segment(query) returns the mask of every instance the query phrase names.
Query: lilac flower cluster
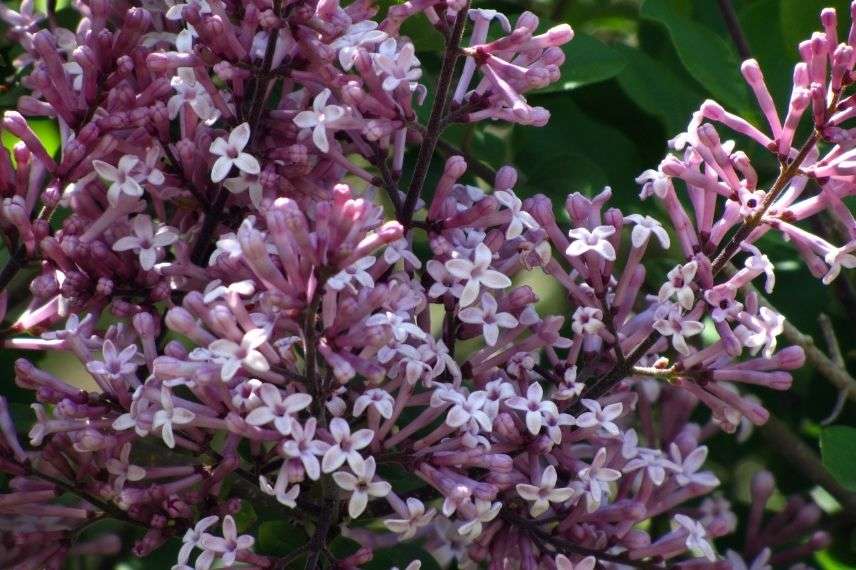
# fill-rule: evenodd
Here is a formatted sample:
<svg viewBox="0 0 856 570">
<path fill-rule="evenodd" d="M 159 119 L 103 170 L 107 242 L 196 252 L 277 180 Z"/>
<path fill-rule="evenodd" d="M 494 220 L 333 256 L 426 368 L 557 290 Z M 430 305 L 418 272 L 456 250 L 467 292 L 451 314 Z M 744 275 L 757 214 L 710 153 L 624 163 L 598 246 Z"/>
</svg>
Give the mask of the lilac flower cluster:
<svg viewBox="0 0 856 570">
<path fill-rule="evenodd" d="M 776 347 L 784 319 L 746 288 L 759 280 L 771 292 L 776 274 L 757 240 L 769 231 L 781 232 L 825 284 L 856 263 L 856 222 L 843 200 L 856 192 L 856 130 L 846 128 L 856 102 L 845 90 L 854 80 L 856 28 L 839 44 L 835 12 L 822 12 L 823 30 L 802 44 L 789 109 L 782 121 L 754 60 L 742 68 L 769 126 L 766 132 L 708 100 L 657 169 L 641 175 L 642 196 L 660 200 L 669 223 L 608 207 L 611 192 L 569 195 L 560 216 L 547 196 L 519 197 L 513 166 L 476 179 L 462 156 L 448 156 L 437 184 L 422 196 L 427 170 L 444 125 L 493 120 L 541 127 L 550 113 L 528 103 L 525 94 L 558 81 L 570 26 L 539 30 L 538 17 L 526 11 L 515 21 L 462 0 L 410 0 L 392 5 L 381 19 L 371 0 L 143 1 L 78 0 L 81 22 L 74 32 L 42 20 L 26 0 L 18 13 L 0 5 L 12 37 L 25 48 L 27 94 L 1 125 L 20 140 L 11 153 L 0 149 L 0 226 L 15 246 L 0 279 L 4 288 L 28 259 L 40 263 L 24 311 L 12 317 L 3 347 L 68 353 L 85 365 L 94 387 L 85 390 L 22 359 L 16 363 L 15 381 L 38 399 L 28 448 L 20 444 L 5 401 L 0 399 L 0 471 L 10 476 L 10 492 L 0 497 L 0 564 L 17 568 L 60 568 L 67 556 L 118 551 L 117 537 L 75 540 L 94 518 L 113 517 L 145 528 L 133 551 L 144 557 L 173 537 L 183 540 L 174 569 L 279 568 L 304 555 L 307 567 L 357 568 L 397 541 L 419 541 L 442 562 L 502 568 L 590 569 L 595 567 L 770 568 L 825 546 L 823 532 L 801 542 L 819 514 L 797 498 L 765 528 L 760 521 L 773 482 L 758 476 L 745 552 L 718 554 L 713 540 L 736 529 L 725 499 L 707 497 L 720 483 L 705 467 L 707 438 L 766 422 L 768 412 L 741 384 L 786 391 L 805 357 L 799 347 Z M 237 530 L 241 498 L 275 503 L 284 519 L 308 530 L 309 542 L 288 560 L 255 552 L 255 537 Z M 429 81 L 402 24 L 423 17 L 443 35 L 447 44 L 428 125 L 420 124 L 415 110 L 427 100 Z M 778 179 L 764 191 L 747 155 L 719 137 L 716 122 L 768 148 L 782 165 Z M 561 285 L 572 307 L 568 315 L 541 313 L 536 294 L 518 278 L 539 271 Z M 648 295 L 645 260 L 674 242 L 684 258 Z M 851 241 L 838 247 L 808 232 L 799 222 L 826 211 L 846 227 Z M 63 138 L 59 157 L 51 157 L 23 117 L 54 118 Z M 361 542 L 359 551 L 336 560 L 325 546 L 336 532 Z M 396 489 L 402 466 L 422 483 L 417 492 Z M 793 136 L 804 114 L 813 125 L 807 142 L 798 145 Z M 410 150 L 418 154 L 409 185 L 403 171 Z M 673 530 L 657 533 L 647 522 L 665 516 Z"/>
</svg>

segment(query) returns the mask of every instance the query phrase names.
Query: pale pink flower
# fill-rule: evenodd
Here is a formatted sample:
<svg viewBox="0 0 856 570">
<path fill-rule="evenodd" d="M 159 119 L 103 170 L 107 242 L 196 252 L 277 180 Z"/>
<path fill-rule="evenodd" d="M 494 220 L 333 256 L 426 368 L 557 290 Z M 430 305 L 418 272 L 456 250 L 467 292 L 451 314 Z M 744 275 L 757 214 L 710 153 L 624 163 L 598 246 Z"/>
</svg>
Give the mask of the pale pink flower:
<svg viewBox="0 0 856 570">
<path fill-rule="evenodd" d="M 550 503 L 562 503 L 572 498 L 576 493 L 574 489 L 569 487 L 561 488 L 556 489 L 557 477 L 555 466 L 549 465 L 542 472 L 540 481 L 538 485 L 527 484 L 521 483 L 516 485 L 516 491 L 523 499 L 530 502 L 530 515 L 533 517 L 538 517 L 550 508 Z"/>
<path fill-rule="evenodd" d="M 250 549 L 256 540 L 250 535 L 242 535 L 238 536 L 236 524 L 232 515 L 226 515 L 223 520 L 222 527 L 222 538 L 207 534 L 202 537 L 200 542 L 205 549 L 219 554 L 223 562 L 226 566 L 230 566 L 235 563 L 237 555 L 240 551 Z"/>
<path fill-rule="evenodd" d="M 133 235 L 123 237 L 114 242 L 112 249 L 116 251 L 126 251 L 131 250 L 138 254 L 141 267 L 147 271 L 153 268 L 157 259 L 158 249 L 175 243 L 179 239 L 179 234 L 174 228 L 167 226 L 157 226 L 157 231 L 149 216 L 140 214 L 134 217 L 131 223 Z"/>
<path fill-rule="evenodd" d="M 510 398 L 506 401 L 506 405 L 512 408 L 525 412 L 525 422 L 529 431 L 532 435 L 537 435 L 544 424 L 544 413 L 550 413 L 557 414 L 558 410 L 555 403 L 549 400 L 542 401 L 543 395 L 543 388 L 537 382 L 533 382 L 528 388 L 526 398 L 518 396 Z"/>
<path fill-rule="evenodd" d="M 218 157 L 212 168 L 211 175 L 211 180 L 216 183 L 223 181 L 229 173 L 233 166 L 248 174 L 259 174 L 261 170 L 260 165 L 257 159 L 244 151 L 250 139 L 251 132 L 249 124 L 245 122 L 234 128 L 230 133 L 227 140 L 221 137 L 216 138 L 210 145 L 209 151 Z"/>
<path fill-rule="evenodd" d="M 615 228 L 611 226 L 599 226 L 591 230 L 584 228 L 576 228 L 569 230 L 568 235 L 573 240 L 566 250 L 566 255 L 574 257 L 580 256 L 588 252 L 592 252 L 596 253 L 606 260 L 613 261 L 616 259 L 616 253 L 612 244 L 606 239 L 615 233 Z"/>
<path fill-rule="evenodd" d="M 322 469 L 324 473 L 332 473 L 347 461 L 352 470 L 356 472 L 357 466 L 363 462 L 363 458 L 357 451 L 368 446 L 374 438 L 374 432 L 369 429 L 359 429 L 352 434 L 346 420 L 336 417 L 330 423 L 329 430 L 333 438 L 334 442 L 324 454 L 322 462 Z"/>
<path fill-rule="evenodd" d="M 346 115 L 346 111 L 344 107 L 336 105 L 328 105 L 327 102 L 332 94 L 330 89 L 324 89 L 314 98 L 312 111 L 302 111 L 292 119 L 296 125 L 303 129 L 311 129 L 313 142 L 318 149 L 325 153 L 329 152 L 330 148 L 326 130 L 336 127 L 336 122 Z"/>
<path fill-rule="evenodd" d="M 391 485 L 384 481 L 374 481 L 376 466 L 374 457 L 371 457 L 352 466 L 354 474 L 340 471 L 332 474 L 336 484 L 345 491 L 351 491 L 351 496 L 348 506 L 348 511 L 351 518 L 357 518 L 362 514 L 366 507 L 370 497 L 385 497 L 391 490 Z"/>
<path fill-rule="evenodd" d="M 298 412 L 306 408 L 311 404 L 312 398 L 309 394 L 301 393 L 294 393 L 283 398 L 280 390 L 272 384 L 264 383 L 259 389 L 259 396 L 264 404 L 255 408 L 246 416 L 245 420 L 249 425 L 262 426 L 272 422 L 279 433 L 286 436 L 290 434 L 293 416 Z"/>
<path fill-rule="evenodd" d="M 473 303 L 477 298 L 482 285 L 494 289 L 503 289 L 512 285 L 511 279 L 499 271 L 488 269 L 493 258 L 493 252 L 483 243 L 479 243 L 475 248 L 473 260 L 463 259 L 451 259 L 445 263 L 446 269 L 455 277 L 466 281 L 460 299 L 460 307 L 466 307 Z"/>
<path fill-rule="evenodd" d="M 458 316 L 461 321 L 470 324 L 481 325 L 484 338 L 486 343 L 490 346 L 495 346 L 499 336 L 500 327 L 510 329 L 518 326 L 518 321 L 512 314 L 505 312 L 498 312 L 498 305 L 494 297 L 489 293 L 483 293 L 481 300 L 481 307 L 467 307 L 461 310 Z"/>
</svg>

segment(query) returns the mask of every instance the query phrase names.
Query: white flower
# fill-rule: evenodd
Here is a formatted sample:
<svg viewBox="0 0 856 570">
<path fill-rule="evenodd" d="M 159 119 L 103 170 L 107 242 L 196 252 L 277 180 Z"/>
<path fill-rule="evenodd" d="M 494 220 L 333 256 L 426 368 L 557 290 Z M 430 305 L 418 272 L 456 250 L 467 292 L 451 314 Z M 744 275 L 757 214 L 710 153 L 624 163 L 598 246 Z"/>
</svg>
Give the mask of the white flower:
<svg viewBox="0 0 856 570">
<path fill-rule="evenodd" d="M 387 34 L 383 31 L 377 30 L 378 23 L 372 20 L 364 20 L 349 26 L 347 30 L 338 38 L 328 46 L 334 50 L 338 50 L 338 56 L 339 62 L 343 70 L 348 71 L 353 67 L 359 52 L 358 48 L 364 45 L 379 43 L 387 38 Z"/>
<path fill-rule="evenodd" d="M 586 387 L 585 383 L 576 381 L 577 373 L 577 366 L 571 366 L 565 370 L 562 382 L 553 390 L 552 399 L 561 401 L 571 399 L 580 396 Z"/>
<path fill-rule="evenodd" d="M 587 511 L 590 513 L 595 511 L 601 503 L 603 496 L 609 494 L 609 483 L 618 480 L 621 476 L 621 472 L 614 469 L 604 467 L 607 453 L 606 448 L 600 447 L 592 461 L 591 465 L 582 469 L 578 472 L 578 476 L 587 487 L 585 494 Z"/>
<path fill-rule="evenodd" d="M 295 508 L 297 498 L 300 492 L 300 487 L 297 483 L 289 489 L 287 487 L 289 482 L 288 475 L 288 467 L 287 462 L 281 466 L 274 486 L 271 486 L 269 482 L 265 476 L 259 476 L 259 485 L 262 491 L 267 494 L 275 497 L 279 503 L 290 508 Z"/>
<path fill-rule="evenodd" d="M 223 183 L 229 192 L 235 194 L 239 194 L 248 191 L 251 202 L 256 208 L 260 208 L 263 196 L 263 188 L 258 174 L 250 174 L 242 171 L 238 177 L 227 178 Z"/>
<path fill-rule="evenodd" d="M 692 309 L 695 298 L 692 288 L 692 284 L 698 268 L 697 261 L 692 261 L 682 266 L 677 266 L 670 271 L 667 275 L 668 279 L 661 287 L 658 294 L 658 300 L 663 303 L 675 296 L 680 306 L 687 310 Z"/>
<path fill-rule="evenodd" d="M 303 427 L 297 420 L 292 420 L 291 439 L 282 444 L 282 450 L 286 457 L 300 458 L 307 475 L 311 480 L 318 480 L 321 472 L 320 464 L 316 456 L 324 455 L 330 445 L 314 438 L 317 422 L 316 418 L 310 418 Z"/>
<path fill-rule="evenodd" d="M 493 419 L 498 415 L 500 404 L 509 398 L 515 396 L 515 390 L 511 383 L 506 381 L 501 378 L 498 378 L 487 383 L 484 391 L 486 398 L 485 404 L 482 409 L 487 413 L 489 417 Z"/>
<path fill-rule="evenodd" d="M 493 194 L 498 202 L 508 208 L 512 214 L 511 220 L 506 231 L 506 239 L 512 239 L 518 237 L 523 233 L 524 227 L 531 229 L 539 229 L 539 225 L 532 215 L 522 209 L 522 201 L 510 190 L 505 191 L 498 191 Z"/>
<path fill-rule="evenodd" d="M 741 324 L 734 328 L 735 335 L 745 347 L 750 348 L 753 355 L 757 353 L 763 346 L 763 354 L 765 358 L 771 358 L 777 346 L 777 336 L 782 333 L 785 319 L 782 315 L 766 307 L 760 307 L 758 316 L 752 315 L 744 311 L 738 314 Z"/>
<path fill-rule="evenodd" d="M 597 560 L 594 556 L 589 556 L 584 558 L 575 564 L 571 562 L 569 558 L 563 554 L 558 554 L 555 560 L 557 570 L 594 570 L 596 566 Z"/>
<path fill-rule="evenodd" d="M 561 428 L 564 426 L 570 426 L 575 425 L 576 421 L 572 415 L 564 413 L 557 414 L 545 409 L 542 413 L 543 419 L 543 423 L 546 428 L 547 433 L 553 443 L 557 445 L 561 444 L 562 436 Z"/>
<path fill-rule="evenodd" d="M 489 346 L 495 346 L 498 339 L 500 327 L 510 329 L 518 326 L 518 321 L 512 314 L 505 312 L 497 313 L 498 305 L 494 297 L 489 293 L 483 293 L 481 303 L 481 308 L 477 307 L 467 307 L 461 310 L 458 316 L 461 321 L 469 324 L 482 325 L 482 330 L 485 341 Z"/>
<path fill-rule="evenodd" d="M 457 283 L 454 276 L 448 272 L 444 264 L 434 259 L 427 261 L 426 270 L 433 280 L 433 282 L 428 292 L 429 297 L 434 298 L 441 297 L 447 293 L 450 293 L 456 297 L 460 297 L 463 289 L 461 285 Z"/>
<path fill-rule="evenodd" d="M 112 340 L 106 339 L 102 346 L 102 353 L 103 361 L 90 361 L 86 363 L 86 368 L 90 373 L 114 380 L 120 378 L 124 375 L 132 374 L 136 371 L 137 366 L 133 361 L 137 353 L 137 345 L 127 345 L 120 353 L 116 348 Z"/>
<path fill-rule="evenodd" d="M 312 111 L 303 111 L 293 118 L 293 122 L 302 129 L 312 129 L 312 138 L 315 145 L 318 149 L 325 153 L 329 152 L 330 148 L 327 133 L 327 128 L 335 128 L 335 123 L 345 115 L 346 111 L 344 107 L 336 105 L 326 105 L 331 93 L 330 89 L 325 89 L 314 98 Z"/>
<path fill-rule="evenodd" d="M 183 425 L 188 424 L 195 419 L 195 414 L 187 409 L 181 408 L 175 408 L 172 395 L 170 391 L 167 387 L 162 387 L 161 392 L 161 401 L 162 409 L 156 412 L 153 419 L 153 429 L 161 428 L 161 432 L 163 440 L 169 448 L 174 448 L 175 444 L 174 431 L 173 425 Z"/>
<path fill-rule="evenodd" d="M 232 283 L 227 286 L 223 285 L 222 281 L 218 279 L 210 282 L 204 289 L 203 303 L 209 304 L 221 297 L 226 298 L 231 295 L 246 296 L 251 296 L 255 291 L 255 286 L 253 280 L 245 280 Z"/>
<path fill-rule="evenodd" d="M 494 289 L 501 289 L 511 286 L 511 279 L 498 271 L 488 269 L 493 258 L 493 252 L 483 243 L 479 243 L 475 248 L 473 261 L 466 259 L 451 259 L 445 263 L 445 267 L 454 277 L 467 281 L 461 293 L 460 306 L 465 307 L 473 303 L 476 299 L 482 285 Z"/>
<path fill-rule="evenodd" d="M 623 473 L 629 473 L 641 469 L 645 469 L 648 476 L 656 487 L 662 485 L 665 480 L 666 470 L 674 471 L 676 467 L 672 462 L 665 458 L 662 452 L 656 449 L 640 448 L 637 456 L 627 462 L 623 469 Z M 629 433 L 633 430 L 628 430 Z"/>
<path fill-rule="evenodd" d="M 218 157 L 212 168 L 211 180 L 216 183 L 223 181 L 229 173 L 233 166 L 248 174 L 259 174 L 261 169 L 258 160 L 251 155 L 243 151 L 250 139 L 251 132 L 249 124 L 245 122 L 232 129 L 227 140 L 221 137 L 214 140 L 209 147 L 209 151 Z"/>
<path fill-rule="evenodd" d="M 121 449 L 119 459 L 111 458 L 107 461 L 106 466 L 108 472 L 116 477 L 114 486 L 118 491 L 123 488 L 126 481 L 138 481 L 143 479 L 146 475 L 146 471 L 141 467 L 130 464 L 131 443 L 126 443 Z"/>
<path fill-rule="evenodd" d="M 352 492 L 348 507 L 349 515 L 353 518 L 359 517 L 365 509 L 370 497 L 384 497 L 391 491 L 391 485 L 386 481 L 373 481 L 376 467 L 374 457 L 370 457 L 352 467 L 354 474 L 339 471 L 333 474 L 333 478 L 338 486 L 344 490 Z"/>
<path fill-rule="evenodd" d="M 590 231 L 586 228 L 577 228 L 571 229 L 568 233 L 569 237 L 573 240 L 566 250 L 566 255 L 574 257 L 580 256 L 588 252 L 595 252 L 606 260 L 613 261 L 616 259 L 616 253 L 612 244 L 606 239 L 615 233 L 615 228 L 612 226 L 599 226 Z"/>
<path fill-rule="evenodd" d="M 537 435 L 544 423 L 544 413 L 558 414 L 558 410 L 554 402 L 547 400 L 542 402 L 543 394 L 543 389 L 539 383 L 534 382 L 528 387 L 526 398 L 518 396 L 510 398 L 506 401 L 506 405 L 512 408 L 526 412 L 525 419 L 527 428 L 532 435 Z"/>
<path fill-rule="evenodd" d="M 433 508 L 426 512 L 424 504 L 420 500 L 411 497 L 406 500 L 407 512 L 406 518 L 398 519 L 387 519 L 383 521 L 386 528 L 395 533 L 400 535 L 399 540 L 407 540 L 414 537 L 418 529 L 428 525 L 436 514 L 436 510 Z"/>
<path fill-rule="evenodd" d="M 668 313 L 662 314 L 661 312 L 660 318 L 653 323 L 653 327 L 662 335 L 666 337 L 672 336 L 672 344 L 677 351 L 684 355 L 690 354 L 690 349 L 686 342 L 686 337 L 698 335 L 705 328 L 701 322 L 684 320 L 682 315 L 680 306 L 674 305 L 668 309 Z"/>
<path fill-rule="evenodd" d="M 392 38 L 388 38 L 379 45 L 377 54 L 373 54 L 373 62 L 375 70 L 379 75 L 386 74 L 381 87 L 386 91 L 394 91 L 400 84 L 405 83 L 411 91 L 415 89 L 417 80 L 421 77 L 422 73 L 419 60 L 415 56 L 415 49 L 413 43 L 407 42 L 399 49 L 396 40 Z"/>
<path fill-rule="evenodd" d="M 291 432 L 293 415 L 309 406 L 312 400 L 310 395 L 302 393 L 294 393 L 283 398 L 279 389 L 272 384 L 266 383 L 259 388 L 259 396 L 264 404 L 255 408 L 246 416 L 245 421 L 249 424 L 255 426 L 263 426 L 272 422 L 279 433 L 288 436 Z"/>
<path fill-rule="evenodd" d="M 159 226 L 156 231 L 151 219 L 148 215 L 141 214 L 134 217 L 131 223 L 133 235 L 124 237 L 117 240 L 111 248 L 115 251 L 125 251 L 132 250 L 139 255 L 140 265 L 146 271 L 151 270 L 157 260 L 157 248 L 165 247 L 176 242 L 179 236 L 177 231 L 169 226 Z"/>
<path fill-rule="evenodd" d="M 719 485 L 720 483 L 716 476 L 710 472 L 704 472 L 698 473 L 698 471 L 704 463 L 708 453 L 708 448 L 705 446 L 700 446 L 696 448 L 684 459 L 679 447 L 674 442 L 670 446 L 670 453 L 673 464 L 672 468 L 677 474 L 675 479 L 679 485 L 684 486 L 691 484 L 696 484 L 711 488 Z"/>
<path fill-rule="evenodd" d="M 707 532 L 703 525 L 687 516 L 680 514 L 676 514 L 673 520 L 677 527 L 683 529 L 688 533 L 685 542 L 687 547 L 695 552 L 701 552 L 709 561 L 716 561 L 716 555 L 711 544 L 707 539 Z"/>
<path fill-rule="evenodd" d="M 209 126 L 214 123 L 220 118 L 220 112 L 214 105 L 210 96 L 202 84 L 196 81 L 195 73 L 192 68 L 179 68 L 176 75 L 171 80 L 171 86 L 177 92 L 166 102 L 170 120 L 175 120 L 183 105 L 188 104 L 199 119 Z"/>
<path fill-rule="evenodd" d="M 234 564 L 239 551 L 246 550 L 252 547 L 254 543 L 254 538 L 250 535 L 244 535 L 238 536 L 237 529 L 234 519 L 231 515 L 226 515 L 223 520 L 222 527 L 223 538 L 207 534 L 203 536 L 200 542 L 205 549 L 219 554 L 225 566 L 230 566 Z"/>
<path fill-rule="evenodd" d="M 625 216 L 625 221 L 632 221 L 635 225 L 631 234 L 631 240 L 634 247 L 639 248 L 646 244 L 649 240 L 652 234 L 656 237 L 664 249 L 670 248 L 670 239 L 668 234 L 659 221 L 649 215 L 632 214 Z"/>
<path fill-rule="evenodd" d="M 372 277 L 366 270 L 371 268 L 375 264 L 376 258 L 372 256 L 368 256 L 360 259 L 350 266 L 331 277 L 327 281 L 327 286 L 334 290 L 339 291 L 350 285 L 354 281 L 356 281 L 365 287 L 374 287 L 374 281 Z"/>
<path fill-rule="evenodd" d="M 458 533 L 471 541 L 475 540 L 483 532 L 483 523 L 489 522 L 495 519 L 498 515 L 502 506 L 502 502 L 493 502 L 476 498 L 475 502 L 476 514 L 472 519 L 466 522 L 458 528 Z"/>
<path fill-rule="evenodd" d="M 366 391 L 355 399 L 353 410 L 353 414 L 355 418 L 361 416 L 368 406 L 372 406 L 381 416 L 387 419 L 391 419 L 394 408 L 394 398 L 385 390 L 377 388 L 373 388 Z"/>
<path fill-rule="evenodd" d="M 201 540 L 204 535 L 206 530 L 218 522 L 219 517 L 213 515 L 204 518 L 197 522 L 193 528 L 189 528 L 185 533 L 182 539 L 182 544 L 177 557 L 177 561 L 178 565 L 185 565 L 189 559 L 192 552 L 197 547 L 202 548 L 201 544 Z"/>
<path fill-rule="evenodd" d="M 575 494 L 575 490 L 569 487 L 563 488 L 555 488 L 557 481 L 557 473 L 554 466 L 550 465 L 541 473 L 541 479 L 538 485 L 534 485 L 521 483 L 516 485 L 516 491 L 523 499 L 532 503 L 530 507 L 530 515 L 533 517 L 538 517 L 550 508 L 550 503 L 562 503 L 572 498 Z"/>
<path fill-rule="evenodd" d="M 856 256 L 852 253 L 856 248 L 856 239 L 842 247 L 833 249 L 824 255 L 824 260 L 830 267 L 829 271 L 822 277 L 822 282 L 827 285 L 837 278 L 840 273 L 842 267 L 849 269 L 856 268 Z"/>
<path fill-rule="evenodd" d="M 482 409 L 486 402 L 486 394 L 482 391 L 475 391 L 465 397 L 459 392 L 453 391 L 448 393 L 448 397 L 454 404 L 447 415 L 445 420 L 447 425 L 456 428 L 467 425 L 470 431 L 477 431 L 479 427 L 483 431 L 488 432 L 492 431 L 492 422 L 489 416 Z"/>
<path fill-rule="evenodd" d="M 196 6 L 199 10 L 199 14 L 208 14 L 212 12 L 207 0 L 191 0 L 187 2 L 176 2 L 173 0 L 167 0 L 167 4 L 171 7 L 165 12 L 165 17 L 170 20 L 180 20 L 184 17 L 182 13 L 185 6 Z"/>
<path fill-rule="evenodd" d="M 402 238 L 389 244 L 384 251 L 383 259 L 388 265 L 393 265 L 399 261 L 404 259 L 405 266 L 416 269 L 421 268 L 421 262 L 417 256 L 411 251 L 410 246 L 406 238 Z"/>
<path fill-rule="evenodd" d="M 572 317 L 572 329 L 574 333 L 578 335 L 585 334 L 589 334 L 593 335 L 604 329 L 605 325 L 602 320 L 603 316 L 602 310 L 591 307 L 578 307 L 575 311 Z"/>
<path fill-rule="evenodd" d="M 410 316 L 405 313 L 399 314 L 391 311 L 387 311 L 382 313 L 378 313 L 366 319 L 365 326 L 381 326 L 386 325 L 391 327 L 395 340 L 401 343 L 405 342 L 409 336 L 422 340 L 426 338 L 426 333 L 417 325 L 409 321 Z"/>
<path fill-rule="evenodd" d="M 139 158 L 133 155 L 125 155 L 120 158 L 118 165 L 114 166 L 105 162 L 98 160 L 93 160 L 91 164 L 100 177 L 111 183 L 108 189 L 107 195 L 109 203 L 115 206 L 120 198 L 123 194 L 130 197 L 138 197 L 143 195 L 143 189 L 139 183 L 130 172 L 139 164 Z"/>
<path fill-rule="evenodd" d="M 619 428 L 612 420 L 621 416 L 623 409 L 623 403 L 617 403 L 609 404 L 603 409 L 598 401 L 584 398 L 581 402 L 589 411 L 582 414 L 577 418 L 576 423 L 578 427 L 585 428 L 591 428 L 599 426 L 601 430 L 610 436 L 617 436 L 620 432 Z"/>
<path fill-rule="evenodd" d="M 240 345 L 228 339 L 217 339 L 209 345 L 208 349 L 216 358 L 222 362 L 221 377 L 223 381 L 230 381 L 243 365 L 251 371 L 262 372 L 269 370 L 269 364 L 263 354 L 256 349 L 267 341 L 268 333 L 265 329 L 250 329 L 244 334 Z"/>
<path fill-rule="evenodd" d="M 339 468 L 347 460 L 349 466 L 356 472 L 363 459 L 357 451 L 368 446 L 374 438 L 374 432 L 369 429 L 361 429 L 351 434 L 349 425 L 343 418 L 332 418 L 329 429 L 335 443 L 329 447 L 323 457 L 322 464 L 322 471 L 329 474 Z"/>
</svg>

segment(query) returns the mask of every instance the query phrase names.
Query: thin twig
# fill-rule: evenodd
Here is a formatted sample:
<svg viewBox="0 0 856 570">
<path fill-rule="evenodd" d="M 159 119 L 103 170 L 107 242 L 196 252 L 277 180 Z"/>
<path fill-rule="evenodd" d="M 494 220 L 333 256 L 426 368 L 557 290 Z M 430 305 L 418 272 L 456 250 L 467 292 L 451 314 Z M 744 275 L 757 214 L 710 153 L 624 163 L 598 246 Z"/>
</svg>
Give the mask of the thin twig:
<svg viewBox="0 0 856 570">
<path fill-rule="evenodd" d="M 742 60 L 746 60 L 751 58 L 751 51 L 733 6 L 730 0 L 717 0 L 720 11 L 729 33 Z"/>
<path fill-rule="evenodd" d="M 445 125 L 445 115 L 449 100 L 455 67 L 461 54 L 460 46 L 469 10 L 469 0 L 458 14 L 453 29 L 446 47 L 434 102 L 411 181 L 402 209 L 400 221 L 405 228 L 409 229 L 417 202 L 422 192 L 436 146 Z"/>
</svg>

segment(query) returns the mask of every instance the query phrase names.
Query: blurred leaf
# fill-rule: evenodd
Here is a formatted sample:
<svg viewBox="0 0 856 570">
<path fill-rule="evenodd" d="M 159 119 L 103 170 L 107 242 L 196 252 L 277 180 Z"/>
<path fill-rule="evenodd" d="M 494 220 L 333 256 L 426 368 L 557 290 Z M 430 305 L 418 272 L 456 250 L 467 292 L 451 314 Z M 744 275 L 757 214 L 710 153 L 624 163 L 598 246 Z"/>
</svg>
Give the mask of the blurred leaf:
<svg viewBox="0 0 856 570">
<path fill-rule="evenodd" d="M 270 521 L 260 524 L 257 537 L 258 551 L 259 553 L 272 556 L 287 556 L 296 549 L 305 544 L 309 539 L 306 535 L 303 529 L 293 526 L 283 521 Z"/>
<path fill-rule="evenodd" d="M 36 11 L 40 12 L 44 14 L 47 13 L 47 6 L 49 0 L 35 0 L 34 4 Z M 70 5 L 70 0 L 55 0 L 55 10 L 58 11 Z"/>
<path fill-rule="evenodd" d="M 684 80 L 673 73 L 658 61 L 639 50 L 624 46 L 615 46 L 628 63 L 616 79 L 630 98 L 645 111 L 659 118 L 665 125 L 668 133 L 672 135 L 684 131 L 691 115 L 703 101 L 703 96 Z"/>
<path fill-rule="evenodd" d="M 242 501 L 240 510 L 236 513 L 234 517 L 236 524 L 239 533 L 247 532 L 256 522 L 258 518 L 252 504 L 248 501 Z"/>
<path fill-rule="evenodd" d="M 420 546 L 410 543 L 401 543 L 391 548 L 379 549 L 374 552 L 374 557 L 370 562 L 363 566 L 366 570 L 389 570 L 394 567 L 403 569 L 411 562 L 418 559 L 422 562 L 421 570 L 440 570 L 440 567 L 434 558 Z"/>
<path fill-rule="evenodd" d="M 46 150 L 48 154 L 54 156 L 60 145 L 60 140 L 58 127 L 55 121 L 48 119 L 36 118 L 34 119 L 29 119 L 28 123 Z M 4 130 L 0 136 L 3 146 L 7 148 L 10 152 L 20 139 Z"/>
<path fill-rule="evenodd" d="M 770 32 L 771 20 L 779 18 L 786 3 L 779 0 L 762 0 L 749 5 L 738 14 L 743 29 L 754 58 L 758 60 L 762 68 L 766 83 L 778 105 L 780 112 L 784 112 L 791 93 L 793 68 L 798 58 L 795 44 L 788 43 L 781 33 Z"/>
<path fill-rule="evenodd" d="M 679 15 L 668 0 L 646 0 L 641 9 L 641 16 L 645 19 L 657 22 L 666 27 L 681 60 L 689 73 L 715 97 L 721 104 L 743 114 L 750 110 L 749 97 L 739 70 L 739 61 L 731 46 L 721 37 L 714 32 L 690 20 Z M 658 80 L 652 77 L 651 81 Z"/>
<path fill-rule="evenodd" d="M 786 44 L 795 52 L 798 43 L 809 38 L 813 32 L 822 29 L 819 19 L 820 7 L 832 7 L 836 9 L 839 17 L 839 33 L 846 34 L 848 28 L 849 0 L 825 0 L 822 4 L 804 0 L 784 0 L 779 2 L 780 10 L 779 14 L 780 18 L 781 36 Z"/>
<path fill-rule="evenodd" d="M 823 463 L 842 485 L 852 491 L 856 491 L 856 441 L 856 428 L 845 426 L 832 426 L 821 431 L 820 446 Z"/>
<path fill-rule="evenodd" d="M 561 80 L 535 93 L 551 93 L 571 90 L 589 84 L 606 80 L 619 74 L 625 66 L 625 62 L 620 53 L 605 44 L 592 36 L 582 33 L 577 33 L 573 40 L 563 46 L 566 62 L 562 67 Z"/>
<path fill-rule="evenodd" d="M 516 165 L 530 178 L 529 186 L 539 178 L 542 182 L 553 181 L 548 185 L 556 192 L 553 196 L 563 200 L 565 194 L 587 188 L 598 191 L 605 183 L 624 190 L 633 189 L 635 195 L 634 177 L 643 169 L 634 144 L 620 130 L 604 124 L 587 115 L 566 95 L 552 94 L 532 98 L 531 102 L 548 108 L 552 114 L 550 122 L 545 128 L 516 127 L 513 133 Z"/>
</svg>

